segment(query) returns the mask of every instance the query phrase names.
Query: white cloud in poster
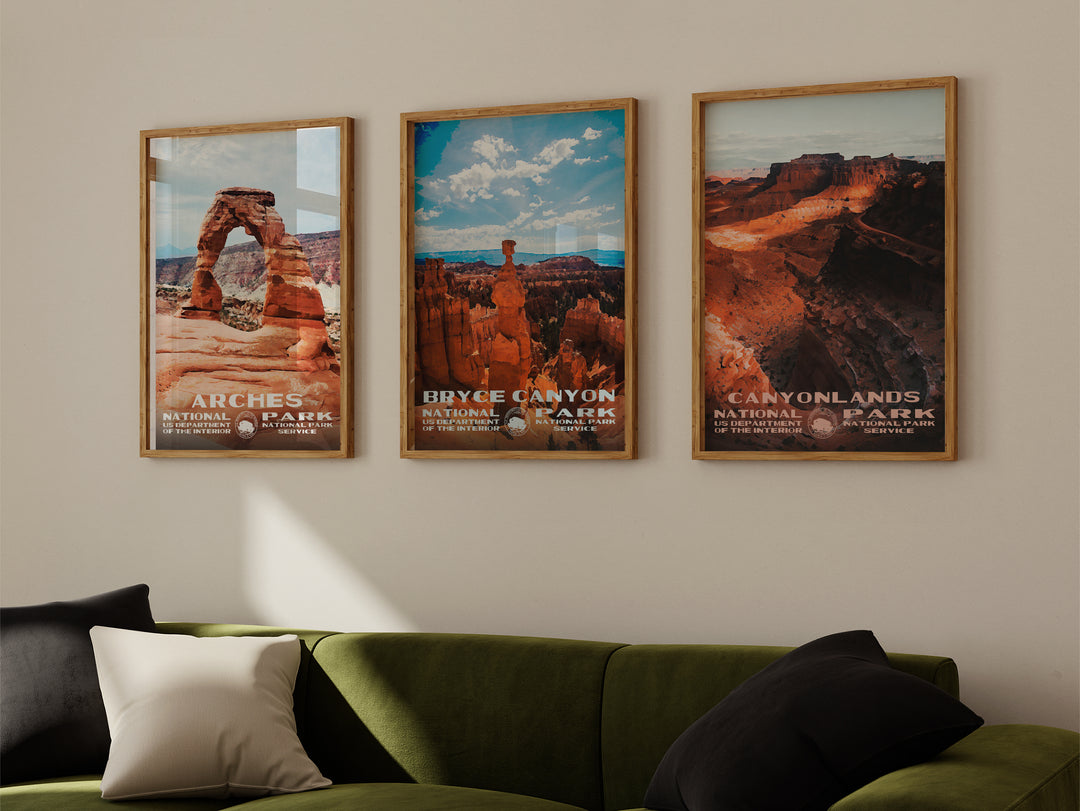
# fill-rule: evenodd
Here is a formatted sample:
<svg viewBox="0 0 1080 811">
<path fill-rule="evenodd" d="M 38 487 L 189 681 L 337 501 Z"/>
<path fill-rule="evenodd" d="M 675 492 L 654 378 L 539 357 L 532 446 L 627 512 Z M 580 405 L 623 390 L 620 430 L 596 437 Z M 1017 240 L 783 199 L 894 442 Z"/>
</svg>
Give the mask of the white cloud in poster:
<svg viewBox="0 0 1080 811">
<path fill-rule="evenodd" d="M 558 226 L 578 230 L 577 245 L 596 245 L 598 223 L 603 219 L 617 224 L 622 222 L 624 201 L 624 114 L 622 109 L 430 122 L 417 125 L 414 161 L 418 174 L 414 187 L 415 250 L 420 254 L 483 249 L 497 250 L 502 239 L 517 239 L 519 252 L 550 252 L 568 240 L 555 238 Z M 535 193 L 543 186 L 543 198 Z M 619 225 L 606 229 L 617 233 Z M 440 212 L 437 222 L 430 214 Z"/>
</svg>

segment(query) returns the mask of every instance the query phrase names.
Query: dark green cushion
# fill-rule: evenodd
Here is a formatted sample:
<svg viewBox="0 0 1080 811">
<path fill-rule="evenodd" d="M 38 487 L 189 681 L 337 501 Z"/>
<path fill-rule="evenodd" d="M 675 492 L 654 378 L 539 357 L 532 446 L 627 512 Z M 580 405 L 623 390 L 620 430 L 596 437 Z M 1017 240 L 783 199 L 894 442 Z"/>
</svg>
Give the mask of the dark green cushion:
<svg viewBox="0 0 1080 811">
<path fill-rule="evenodd" d="M 669 645 L 632 645 L 618 650 L 610 660 L 604 689 L 603 746 L 604 809 L 612 811 L 640 806 L 654 772 L 669 747 L 688 726 L 747 679 L 794 649 L 790 647 L 673 644 Z M 958 680 L 955 664 L 946 657 L 889 654 L 891 666 L 926 679 L 956 697 Z"/>
<path fill-rule="evenodd" d="M 833 804 L 832 811 L 982 811 L 1001 809 L 1012 811 L 1071 811 L 1077 809 L 1080 795 L 1080 737 L 1076 732 L 1050 727 L 1027 725 L 998 725 L 982 727 L 932 760 L 887 774 Z"/>
<path fill-rule="evenodd" d="M 526 794 L 590 808 L 601 807 L 600 764 L 600 705 L 605 663 L 619 645 L 568 640 L 471 635 L 389 634 L 343 634 L 325 638 L 315 646 L 307 707 L 309 729 L 318 733 L 304 740 L 308 751 L 325 775 L 335 782 L 414 782 L 464 786 Z"/>
<path fill-rule="evenodd" d="M 538 798 L 479 789 L 448 786 L 393 783 L 370 783 L 341 785 L 306 793 L 268 797 L 237 807 L 250 811 L 264 808 L 268 811 L 285 811 L 289 809 L 324 811 L 331 809 L 370 809 L 374 811 L 509 811 L 582 811 L 575 806 Z"/>
</svg>

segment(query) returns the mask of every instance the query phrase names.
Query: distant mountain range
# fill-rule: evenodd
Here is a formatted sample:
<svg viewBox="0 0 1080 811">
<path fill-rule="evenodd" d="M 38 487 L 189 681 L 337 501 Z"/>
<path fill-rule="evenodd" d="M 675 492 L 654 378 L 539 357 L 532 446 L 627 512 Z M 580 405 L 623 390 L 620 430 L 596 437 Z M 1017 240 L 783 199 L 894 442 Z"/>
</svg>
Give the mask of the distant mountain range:
<svg viewBox="0 0 1080 811">
<path fill-rule="evenodd" d="M 552 258 L 576 256 L 584 256 L 602 266 L 625 268 L 625 251 L 591 249 L 592 250 L 559 254 L 545 254 L 518 252 L 513 255 L 515 265 L 533 265 Z M 483 262 L 493 266 L 501 266 L 506 259 L 500 250 L 474 250 L 470 251 L 430 252 L 415 254 L 415 262 L 421 262 L 427 258 L 441 258 L 448 263 L 472 263 Z"/>
<path fill-rule="evenodd" d="M 897 157 L 906 160 L 913 160 L 921 163 L 942 162 L 946 159 L 944 154 L 928 154 L 926 155 L 902 155 Z"/>
<path fill-rule="evenodd" d="M 155 248 L 155 259 L 174 259 L 194 257 L 198 256 L 198 248 L 195 246 L 180 248 L 168 243 Z M 302 245 L 314 241 L 320 237 L 336 235 L 340 232 L 336 231 L 316 232 L 296 235 Z M 223 250 L 227 251 L 238 251 L 251 250 L 253 246 L 259 247 L 256 241 L 251 240 L 245 242 L 231 245 Z"/>
<path fill-rule="evenodd" d="M 707 180 L 718 181 L 725 183 L 735 180 L 747 180 L 752 178 L 763 179 L 769 175 L 772 165 L 765 166 L 724 169 L 718 169 L 708 174 Z M 928 163 L 946 160 L 944 154 L 925 154 L 923 155 L 905 155 L 895 156 L 903 160 L 910 160 L 922 163 Z"/>
<path fill-rule="evenodd" d="M 241 299 L 262 299 L 265 294 L 266 270 L 263 250 L 255 240 L 231 246 L 223 249 L 213 269 L 213 274 L 225 295 Z M 340 309 L 340 238 L 338 230 L 311 234 L 301 234 L 297 236 L 309 265 L 312 277 L 322 295 L 326 309 L 335 312 Z M 197 250 L 192 248 L 190 254 L 173 257 L 159 257 L 156 261 L 156 284 L 163 286 L 190 288 L 197 262 Z"/>
<path fill-rule="evenodd" d="M 192 256 L 197 255 L 198 251 L 197 247 L 183 248 L 178 248 L 170 244 L 165 244 L 157 247 L 155 254 L 157 259 L 167 259 Z"/>
</svg>

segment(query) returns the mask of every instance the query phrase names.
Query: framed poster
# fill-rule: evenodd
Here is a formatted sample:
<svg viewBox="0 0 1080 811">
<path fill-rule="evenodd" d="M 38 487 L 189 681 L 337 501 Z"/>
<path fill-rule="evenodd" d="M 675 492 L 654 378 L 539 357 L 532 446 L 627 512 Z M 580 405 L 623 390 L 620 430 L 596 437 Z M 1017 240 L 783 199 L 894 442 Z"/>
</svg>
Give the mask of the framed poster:
<svg viewBox="0 0 1080 811">
<path fill-rule="evenodd" d="M 864 459 L 951 460 L 956 459 L 956 78 L 940 78 L 694 94 L 694 356 L 693 457 L 699 459 Z"/>
<path fill-rule="evenodd" d="M 352 118 L 332 118 L 256 124 L 153 130 L 141 132 L 142 363 L 141 456 L 351 457 L 351 314 Z"/>
<path fill-rule="evenodd" d="M 562 458 L 634 458 L 636 454 L 635 337 L 636 99 L 608 100 L 402 114 L 402 308 L 401 457 Z"/>
</svg>

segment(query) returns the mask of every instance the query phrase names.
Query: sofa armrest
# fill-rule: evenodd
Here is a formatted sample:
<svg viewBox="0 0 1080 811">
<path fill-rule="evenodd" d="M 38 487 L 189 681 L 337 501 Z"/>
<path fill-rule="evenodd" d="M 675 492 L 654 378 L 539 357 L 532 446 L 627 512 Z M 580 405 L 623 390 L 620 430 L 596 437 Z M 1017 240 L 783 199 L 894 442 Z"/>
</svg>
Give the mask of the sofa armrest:
<svg viewBox="0 0 1080 811">
<path fill-rule="evenodd" d="M 1076 811 L 1080 787 L 1080 734 L 1059 728 L 1028 725 L 994 725 L 980 728 L 932 760 L 885 775 L 834 804 L 831 811 L 1039 811 Z"/>
</svg>

